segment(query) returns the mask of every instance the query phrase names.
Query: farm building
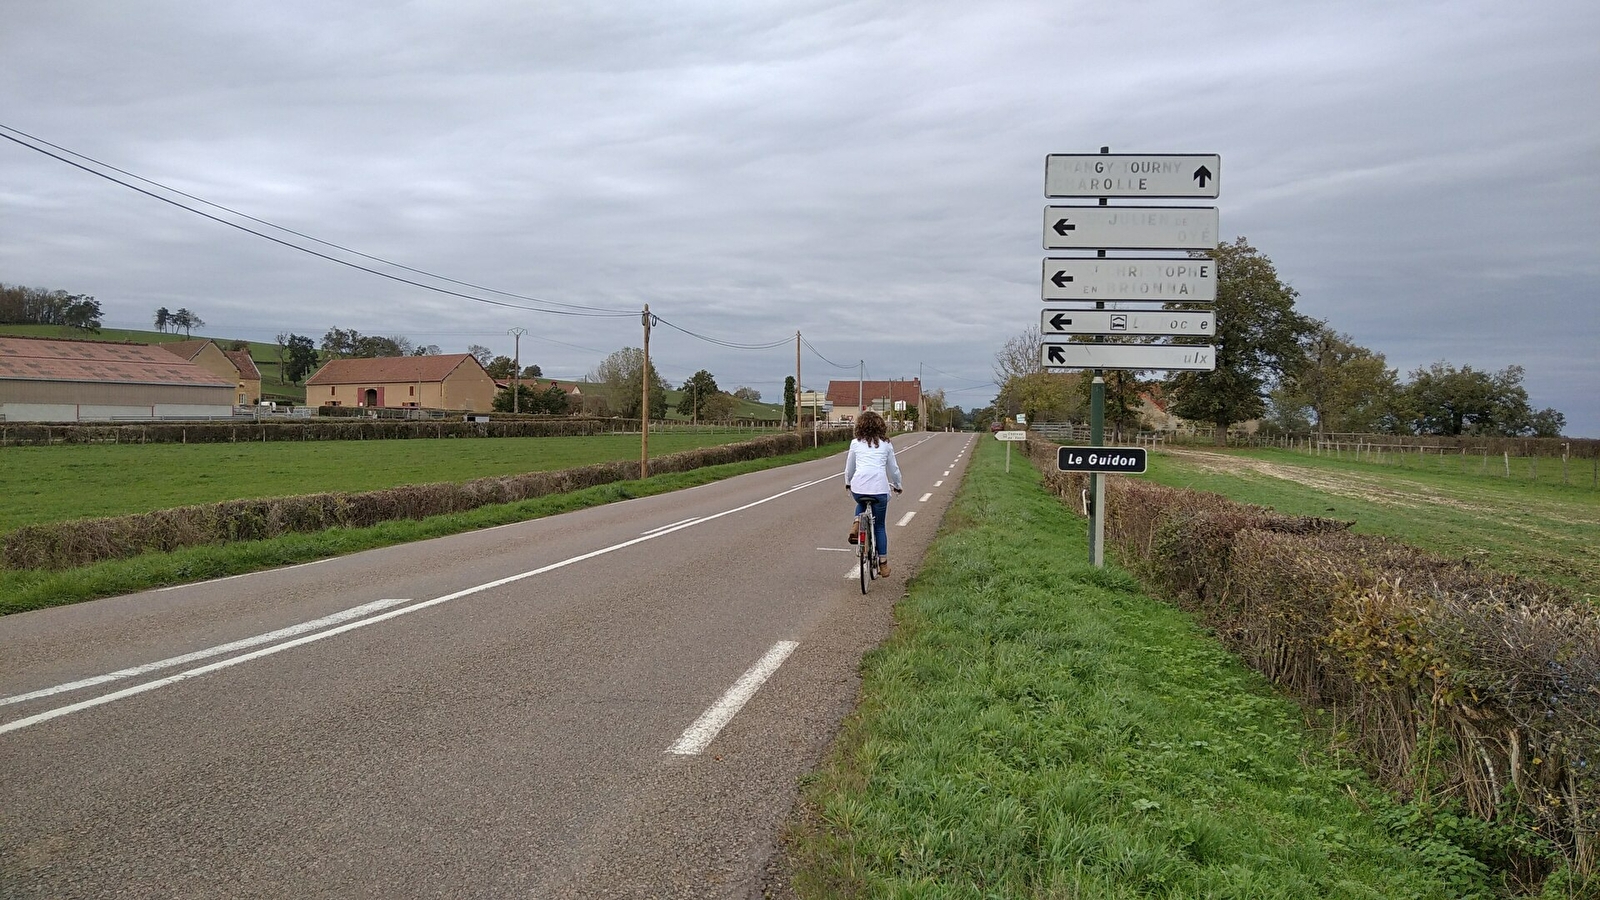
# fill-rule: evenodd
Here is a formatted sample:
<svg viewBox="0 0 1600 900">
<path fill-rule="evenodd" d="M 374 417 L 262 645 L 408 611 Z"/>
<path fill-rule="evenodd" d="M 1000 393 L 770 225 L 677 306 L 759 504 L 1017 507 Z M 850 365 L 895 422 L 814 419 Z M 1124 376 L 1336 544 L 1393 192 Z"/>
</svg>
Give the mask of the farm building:
<svg viewBox="0 0 1600 900">
<path fill-rule="evenodd" d="M 261 390 L 261 376 L 248 351 L 225 351 L 209 340 L 201 339 L 159 343 L 154 345 L 191 362 L 222 378 L 234 381 L 237 385 L 234 401 L 237 406 L 250 406 L 259 402 Z"/>
<path fill-rule="evenodd" d="M 894 419 L 894 412 L 898 403 L 904 403 L 906 408 L 918 408 L 921 401 L 921 388 L 920 379 L 911 379 L 886 381 L 830 380 L 825 401 L 833 403 L 833 411 L 828 415 L 827 421 L 854 421 L 863 408 L 876 410 L 890 419 Z"/>
<path fill-rule="evenodd" d="M 306 381 L 307 405 L 348 406 L 382 408 L 420 408 L 487 412 L 491 410 L 496 389 L 494 380 L 471 354 L 445 354 L 439 355 L 331 360 Z"/>
<path fill-rule="evenodd" d="M 141 344 L 0 336 L 0 418 L 9 421 L 100 421 L 118 419 L 200 418 L 232 415 L 235 383 L 154 346 Z"/>
</svg>

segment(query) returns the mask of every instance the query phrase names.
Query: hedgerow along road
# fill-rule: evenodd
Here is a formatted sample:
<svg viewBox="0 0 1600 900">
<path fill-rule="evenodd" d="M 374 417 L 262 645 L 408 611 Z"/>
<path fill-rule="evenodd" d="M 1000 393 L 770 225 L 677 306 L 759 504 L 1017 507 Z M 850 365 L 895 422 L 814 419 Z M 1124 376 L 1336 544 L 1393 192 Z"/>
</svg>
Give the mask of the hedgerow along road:
<svg viewBox="0 0 1600 900">
<path fill-rule="evenodd" d="M 846 536 L 853 508 L 842 484 L 842 454 L 655 497 L 272 571 L 0 618 L 0 894 L 8 897 L 343 896 L 746 896 L 760 887 L 801 776 L 816 765 L 855 697 L 860 656 L 889 633 L 892 603 L 933 535 L 969 458 L 973 435 L 934 433 L 895 438 L 907 490 L 889 506 L 892 578 L 864 599 Z"/>
</svg>

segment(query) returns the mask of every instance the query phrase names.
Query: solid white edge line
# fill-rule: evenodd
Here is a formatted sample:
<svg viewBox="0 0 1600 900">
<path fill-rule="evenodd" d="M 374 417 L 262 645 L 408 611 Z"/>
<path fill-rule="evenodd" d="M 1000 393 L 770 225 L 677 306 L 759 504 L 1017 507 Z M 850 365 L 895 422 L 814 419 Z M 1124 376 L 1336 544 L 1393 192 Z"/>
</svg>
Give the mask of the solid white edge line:
<svg viewBox="0 0 1600 900">
<path fill-rule="evenodd" d="M 0 706 L 18 703 L 106 683 L 204 659 L 317 630 L 411 601 L 407 599 L 384 599 L 347 609 L 313 620 L 269 632 L 154 662 L 119 670 L 85 679 L 0 699 Z"/>
<path fill-rule="evenodd" d="M 481 584 L 412 605 L 395 609 L 276 645 L 111 693 L 1 724 L 0 735 L 152 690 L 331 637 L 555 570 L 761 505 L 802 489 L 840 477 L 835 473 L 746 504 L 687 523 L 582 554 L 538 568 Z"/>
<path fill-rule="evenodd" d="M 281 572 L 327 562 L 336 557 L 324 558 L 303 563 L 223 577 L 199 582 L 193 582 L 153 589 L 155 592 L 163 592 L 198 586 L 207 585 L 249 576 Z"/>
<path fill-rule="evenodd" d="M 905 514 L 897 523 L 897 527 L 902 527 L 908 524 L 913 519 L 917 512 L 913 511 Z"/>
<path fill-rule="evenodd" d="M 679 755 L 696 755 L 703 751 L 795 649 L 799 643 L 795 641 L 779 641 L 735 682 L 722 697 L 689 726 L 667 752 Z"/>
</svg>

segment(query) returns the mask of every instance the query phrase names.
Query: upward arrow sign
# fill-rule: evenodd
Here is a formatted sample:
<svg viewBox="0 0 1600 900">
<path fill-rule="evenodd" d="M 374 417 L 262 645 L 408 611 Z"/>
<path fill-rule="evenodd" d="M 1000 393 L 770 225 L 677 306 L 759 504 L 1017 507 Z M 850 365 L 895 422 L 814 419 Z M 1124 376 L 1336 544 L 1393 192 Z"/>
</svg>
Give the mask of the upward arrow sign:
<svg viewBox="0 0 1600 900">
<path fill-rule="evenodd" d="M 1212 172 L 1205 165 L 1201 165 L 1194 173 L 1192 177 L 1197 181 L 1198 185 L 1203 189 L 1206 185 L 1208 180 L 1214 177 Z"/>
</svg>

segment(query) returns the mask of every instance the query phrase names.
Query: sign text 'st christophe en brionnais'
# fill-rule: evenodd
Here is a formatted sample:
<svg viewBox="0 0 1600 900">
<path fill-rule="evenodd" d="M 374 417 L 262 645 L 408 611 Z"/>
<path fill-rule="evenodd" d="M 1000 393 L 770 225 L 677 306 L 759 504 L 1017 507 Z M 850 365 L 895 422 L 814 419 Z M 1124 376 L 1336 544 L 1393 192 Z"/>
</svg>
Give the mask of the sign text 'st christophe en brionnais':
<svg viewBox="0 0 1600 900">
<path fill-rule="evenodd" d="M 1145 448 L 1061 447 L 1058 452 L 1058 470 L 1065 472 L 1096 472 L 1135 474 L 1146 472 L 1147 457 Z"/>
</svg>

